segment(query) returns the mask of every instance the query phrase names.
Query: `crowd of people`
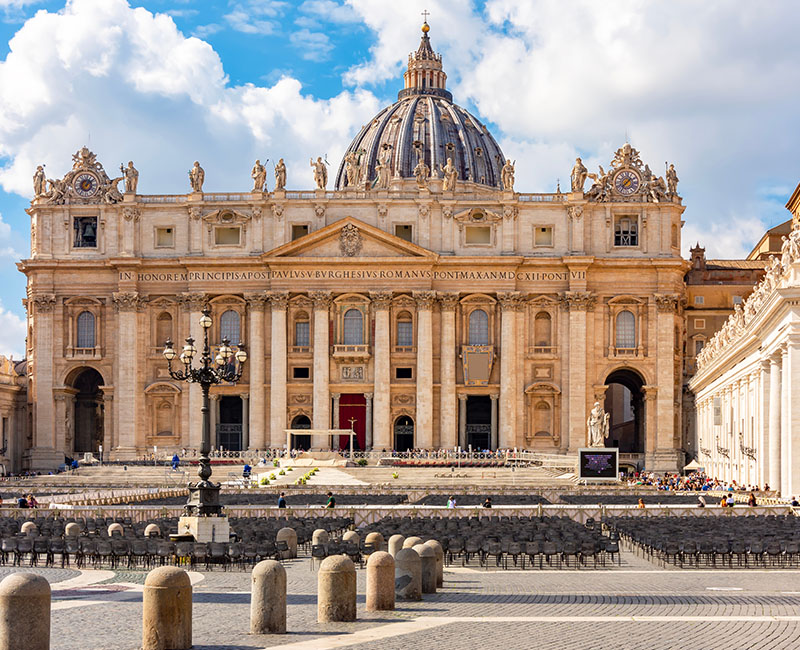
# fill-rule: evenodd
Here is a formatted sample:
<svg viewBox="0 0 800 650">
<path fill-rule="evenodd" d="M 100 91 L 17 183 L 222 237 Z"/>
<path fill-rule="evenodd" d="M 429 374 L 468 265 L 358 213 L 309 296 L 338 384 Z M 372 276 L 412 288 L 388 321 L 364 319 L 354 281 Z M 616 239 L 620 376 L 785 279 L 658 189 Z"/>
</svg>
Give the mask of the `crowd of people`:
<svg viewBox="0 0 800 650">
<path fill-rule="evenodd" d="M 623 474 L 620 478 L 630 486 L 647 486 L 654 487 L 659 490 L 679 492 L 684 491 L 721 491 L 735 493 L 770 493 L 770 486 L 766 485 L 762 488 L 756 485 L 740 485 L 735 481 L 727 482 L 714 478 L 709 477 L 701 472 L 694 472 L 687 475 L 669 474 L 660 475 L 650 472 L 635 472 L 628 474 Z"/>
</svg>

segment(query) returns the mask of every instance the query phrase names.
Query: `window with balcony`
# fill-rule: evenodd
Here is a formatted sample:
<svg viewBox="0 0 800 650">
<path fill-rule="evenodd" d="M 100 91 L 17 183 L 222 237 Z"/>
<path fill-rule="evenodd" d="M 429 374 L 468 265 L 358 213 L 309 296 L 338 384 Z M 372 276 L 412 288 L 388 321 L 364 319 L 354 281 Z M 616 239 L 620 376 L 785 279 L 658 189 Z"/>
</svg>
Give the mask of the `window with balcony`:
<svg viewBox="0 0 800 650">
<path fill-rule="evenodd" d="M 627 309 L 618 313 L 616 319 L 616 348 L 621 349 L 628 350 L 636 348 L 636 341 L 635 318 L 634 314 Z"/>
<path fill-rule="evenodd" d="M 226 310 L 220 318 L 220 339 L 228 339 L 233 345 L 237 345 L 241 342 L 240 333 L 240 317 L 239 313 L 233 310 Z"/>
<path fill-rule="evenodd" d="M 637 218 L 634 216 L 618 216 L 615 222 L 614 245 L 622 247 L 633 247 L 638 246 L 638 231 Z"/>
<path fill-rule="evenodd" d="M 469 320 L 468 340 L 470 345 L 489 345 L 489 322 L 488 315 L 483 309 L 476 309 L 470 313 Z"/>
<path fill-rule="evenodd" d="M 364 345 L 363 316 L 360 310 L 356 309 L 350 309 L 345 312 L 343 319 L 343 345 Z"/>
<path fill-rule="evenodd" d="M 80 349 L 95 348 L 95 318 L 94 314 L 88 311 L 82 311 L 77 318 L 77 336 L 76 347 Z"/>
</svg>

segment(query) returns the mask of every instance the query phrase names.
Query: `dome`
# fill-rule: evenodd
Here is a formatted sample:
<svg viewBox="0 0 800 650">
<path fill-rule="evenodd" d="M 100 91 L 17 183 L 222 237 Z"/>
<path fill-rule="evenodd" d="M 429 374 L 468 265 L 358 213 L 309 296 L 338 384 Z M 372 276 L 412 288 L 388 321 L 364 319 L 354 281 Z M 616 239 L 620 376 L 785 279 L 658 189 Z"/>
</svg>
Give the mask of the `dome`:
<svg viewBox="0 0 800 650">
<path fill-rule="evenodd" d="M 445 87 L 446 75 L 442 69 L 441 55 L 433 53 L 425 23 L 420 48 L 409 56 L 408 68 L 404 75 L 405 87 L 398 94 L 398 101 L 384 109 L 362 128 L 348 148 L 337 173 L 335 188 L 342 191 L 349 186 L 346 165 L 348 159 L 357 161 L 359 189 L 372 185 L 377 175 L 376 168 L 381 160 L 389 164 L 389 176 L 393 179 L 415 179 L 414 170 L 421 158 L 431 171 L 433 177 L 441 177 L 441 169 L 450 157 L 458 172 L 458 180 L 501 189 L 501 172 L 505 158 L 499 146 L 483 123 L 463 108 L 453 103 L 451 94 Z"/>
</svg>

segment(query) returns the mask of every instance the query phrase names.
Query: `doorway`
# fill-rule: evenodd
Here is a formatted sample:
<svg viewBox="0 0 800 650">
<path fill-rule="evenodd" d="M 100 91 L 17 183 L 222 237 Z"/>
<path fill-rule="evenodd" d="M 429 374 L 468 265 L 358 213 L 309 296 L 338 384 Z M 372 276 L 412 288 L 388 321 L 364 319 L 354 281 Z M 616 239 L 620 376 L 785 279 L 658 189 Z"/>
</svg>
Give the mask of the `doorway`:
<svg viewBox="0 0 800 650">
<path fill-rule="evenodd" d="M 102 395 L 99 387 L 104 385 L 103 379 L 99 372 L 91 368 L 85 368 L 75 379 L 72 386 L 77 392 L 75 396 L 73 419 L 74 425 L 74 432 L 73 449 L 76 454 L 81 454 L 86 452 L 99 453 L 99 448 L 103 441 L 103 410 Z"/>
<path fill-rule="evenodd" d="M 218 448 L 230 451 L 241 451 L 242 444 L 243 403 L 240 396 L 222 396 L 219 401 L 219 422 L 217 425 L 217 444 Z"/>
<path fill-rule="evenodd" d="M 487 395 L 471 395 L 467 397 L 466 416 L 466 426 L 465 428 L 467 449 L 470 445 L 473 451 L 481 451 L 485 449 L 491 449 L 491 398 Z"/>
<path fill-rule="evenodd" d="M 339 401 L 339 427 L 342 429 L 348 429 L 352 428 L 356 434 L 353 443 L 353 450 L 358 451 L 365 449 L 366 439 L 366 397 L 362 394 L 341 394 Z M 338 448 L 341 450 L 349 450 L 349 436 L 338 436 Z"/>
<path fill-rule="evenodd" d="M 619 448 L 620 453 L 645 453 L 645 425 L 643 379 L 637 372 L 629 369 L 616 370 L 609 375 L 605 382 L 608 386 L 605 397 L 604 408 L 609 415 L 609 436 L 606 440 L 606 446 Z"/>
<path fill-rule="evenodd" d="M 311 434 L 292 434 L 291 439 L 291 449 L 295 449 L 304 451 L 308 451 L 311 447 Z M 311 429 L 311 420 L 305 415 L 297 415 L 292 421 L 290 429 Z"/>
<path fill-rule="evenodd" d="M 406 452 L 414 448 L 414 421 L 408 416 L 400 416 L 395 421 L 393 429 L 394 437 L 394 450 L 400 452 Z"/>
</svg>

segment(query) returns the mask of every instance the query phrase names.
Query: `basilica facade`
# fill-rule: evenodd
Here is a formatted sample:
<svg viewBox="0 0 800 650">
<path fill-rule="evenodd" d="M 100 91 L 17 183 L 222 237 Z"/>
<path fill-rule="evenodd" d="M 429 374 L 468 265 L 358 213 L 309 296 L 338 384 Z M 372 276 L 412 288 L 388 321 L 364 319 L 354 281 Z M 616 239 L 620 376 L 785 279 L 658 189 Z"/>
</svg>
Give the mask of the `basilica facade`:
<svg viewBox="0 0 800 650">
<path fill-rule="evenodd" d="M 28 429 L 20 441 L 23 468 L 47 469 L 86 451 L 118 460 L 201 445 L 200 388 L 171 380 L 162 352 L 166 340 L 202 339 L 201 309 L 210 308 L 214 345 L 224 338 L 247 345 L 248 358 L 241 381 L 212 388 L 212 445 L 231 450 L 281 448 L 288 442 L 293 447 L 327 448 L 331 443 L 325 435 L 304 435 L 301 430 L 354 429 L 356 448 L 378 450 L 419 448 L 530 449 L 562 454 L 586 445 L 586 418 L 596 400 L 612 415 L 608 446 L 617 446 L 629 463 L 659 471 L 678 469 L 684 462 L 680 409 L 685 261 L 680 257 L 681 205 L 674 167 L 657 176 L 628 143 L 614 153 L 609 167 L 592 174 L 577 159 L 568 191 L 545 194 L 522 193 L 514 186 L 514 168 L 483 123 L 451 100 L 440 55 L 433 52 L 425 24 L 419 49 L 410 55 L 398 101 L 382 111 L 355 136 L 329 189 L 325 162 L 313 159 L 307 172 L 316 189 L 297 191 L 285 188 L 286 170 L 281 159 L 268 192 L 265 167 L 256 161 L 251 191 L 212 194 L 203 190 L 205 172 L 198 162 L 192 167 L 187 194 L 141 195 L 133 162 L 112 179 L 91 151 L 81 148 L 63 179 L 48 179 L 37 169 L 31 208 L 31 257 L 18 265 L 26 276 Z"/>
</svg>

